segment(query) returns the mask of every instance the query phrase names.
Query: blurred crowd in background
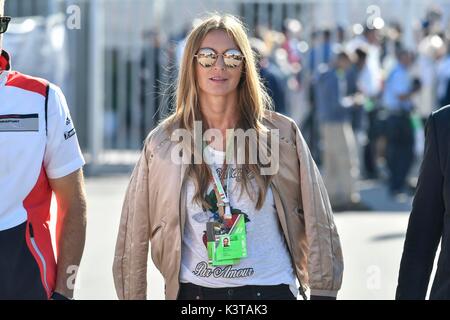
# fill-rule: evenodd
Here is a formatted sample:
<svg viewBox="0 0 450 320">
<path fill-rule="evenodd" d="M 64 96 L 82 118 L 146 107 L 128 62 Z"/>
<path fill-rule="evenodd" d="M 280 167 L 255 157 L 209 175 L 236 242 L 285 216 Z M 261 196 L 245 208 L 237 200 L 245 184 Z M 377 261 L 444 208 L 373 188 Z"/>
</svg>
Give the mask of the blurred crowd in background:
<svg viewBox="0 0 450 320">
<path fill-rule="evenodd" d="M 378 179 L 385 182 L 392 197 L 400 199 L 406 193 L 414 193 L 414 179 L 409 179 L 414 163 L 419 162 L 424 148 L 424 130 L 428 116 L 437 109 L 450 103 L 450 28 L 443 27 L 441 12 L 434 7 L 424 14 L 421 23 L 414 30 L 415 45 L 407 48 L 402 41 L 402 27 L 396 23 L 386 24 L 381 20 L 375 20 L 372 25 L 360 24 L 344 27 L 339 25 L 305 34 L 301 21 L 294 19 L 284 21 L 283 30 L 279 32 L 266 27 L 256 27 L 251 43 L 258 60 L 261 76 L 273 99 L 276 111 L 293 117 L 300 127 L 314 157 L 321 169 L 335 210 L 369 209 L 360 199 L 356 182 L 362 179 Z M 158 34 L 149 34 L 149 39 L 158 50 L 159 56 L 167 61 L 156 66 L 157 74 L 154 85 L 158 92 L 168 92 L 163 84 L 172 83 L 176 76 L 177 65 L 180 60 L 187 31 L 163 42 Z M 153 84 L 145 84 L 145 65 L 142 81 L 145 87 Z"/>
<path fill-rule="evenodd" d="M 293 118 L 299 126 L 322 173 L 335 210 L 370 209 L 360 200 L 358 181 L 374 180 L 386 183 L 391 197 L 400 201 L 414 192 L 415 180 L 423 151 L 426 121 L 431 112 L 450 103 L 450 28 L 448 24 L 449 6 L 442 12 L 439 6 L 431 6 L 418 18 L 416 9 L 404 14 L 421 22 L 407 21 L 399 13 L 398 22 L 382 20 L 382 14 L 372 19 L 362 16 L 360 23 L 327 25 L 316 23 L 325 8 L 315 2 L 301 1 L 285 4 L 275 1 L 264 5 L 268 8 L 266 14 L 278 12 L 282 20 L 265 19 L 264 24 L 258 24 L 260 17 L 260 2 L 242 4 L 243 20 L 249 27 L 252 48 L 257 56 L 261 77 L 273 99 L 275 110 Z M 64 26 L 65 16 L 44 20 L 26 18 L 14 20 L 5 41 L 5 47 L 12 52 L 14 66 L 20 71 L 48 78 L 64 88 L 76 123 L 80 141 L 90 163 L 96 160 L 96 154 L 108 150 L 139 150 L 143 138 L 170 110 L 178 68 L 187 34 L 196 20 L 191 18 L 180 33 L 149 25 L 147 10 L 152 9 L 156 18 L 159 10 L 172 20 L 163 24 L 168 26 L 177 19 L 164 2 L 128 1 L 30 1 L 7 2 L 6 11 L 13 15 L 19 3 L 47 4 L 46 11 L 65 12 L 69 4 L 75 4 L 82 16 L 80 29 L 68 30 Z M 350 12 L 350 1 L 336 1 L 334 8 L 342 13 Z M 114 17 L 121 17 L 125 9 L 138 17 L 119 24 Z M 177 10 L 187 10 L 191 2 L 177 1 Z M 404 2 L 406 8 L 417 9 L 423 2 Z M 44 30 L 36 37 L 30 37 L 34 24 Z M 37 41 L 36 50 L 23 50 Z M 310 17 L 307 12 L 314 9 L 316 14 Z M 54 77 L 49 73 L 64 70 Z M 42 63 L 30 63 L 30 57 Z M 296 19 L 297 14 L 308 22 Z M 220 6 L 218 1 L 211 6 Z"/>
</svg>

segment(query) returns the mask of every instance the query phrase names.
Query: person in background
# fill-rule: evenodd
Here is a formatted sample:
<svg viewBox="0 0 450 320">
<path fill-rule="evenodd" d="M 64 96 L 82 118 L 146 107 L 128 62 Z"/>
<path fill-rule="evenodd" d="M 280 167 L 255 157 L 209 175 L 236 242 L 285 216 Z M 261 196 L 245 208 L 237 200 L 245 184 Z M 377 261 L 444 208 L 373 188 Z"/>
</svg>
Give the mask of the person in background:
<svg viewBox="0 0 450 320">
<path fill-rule="evenodd" d="M 438 80 L 437 87 L 437 98 L 439 106 L 445 106 L 450 104 L 450 37 L 446 41 L 446 53 L 440 62 L 438 66 L 437 75 Z"/>
<path fill-rule="evenodd" d="M 364 48 L 367 53 L 365 61 L 365 66 L 359 76 L 360 89 L 365 98 L 363 106 L 367 116 L 367 126 L 366 130 L 367 142 L 364 146 L 364 164 L 365 174 L 367 178 L 374 179 L 378 178 L 379 174 L 376 162 L 376 144 L 379 137 L 378 126 L 378 117 L 379 111 L 378 102 L 378 97 L 381 91 L 382 78 L 381 73 L 380 58 L 381 52 L 379 31 L 374 28 L 365 27 L 363 35 L 350 40 L 346 48 L 351 52 L 356 52 L 356 48 Z"/>
<path fill-rule="evenodd" d="M 322 35 L 322 42 L 320 46 L 319 47 L 319 53 L 320 63 L 323 64 L 327 64 L 327 65 L 331 63 L 333 59 L 333 48 L 332 35 L 331 30 L 327 29 L 324 29 Z"/>
<path fill-rule="evenodd" d="M 363 107 L 363 102 L 364 97 L 361 91 L 361 83 L 360 76 L 362 71 L 365 67 L 366 63 L 367 52 L 362 46 L 361 48 L 357 48 L 354 54 L 355 61 L 352 64 L 347 74 L 347 79 L 348 83 L 347 94 L 355 97 L 355 105 L 350 109 L 351 115 L 351 119 L 352 127 L 356 135 L 359 133 L 363 134 L 365 130 L 364 129 L 365 111 Z"/>
<path fill-rule="evenodd" d="M 386 81 L 383 96 L 383 104 L 388 114 L 387 120 L 386 137 L 387 140 L 386 153 L 387 166 L 389 171 L 389 176 L 388 185 L 390 194 L 395 197 L 403 193 L 406 186 L 406 180 L 414 158 L 414 137 L 413 128 L 411 124 L 411 113 L 413 110 L 413 105 L 411 98 L 418 88 L 413 86 L 413 80 L 409 73 L 409 69 L 413 62 L 413 57 L 412 53 L 401 48 L 397 53 L 398 62 L 389 75 Z"/>
<path fill-rule="evenodd" d="M 27 300 L 69 299 L 73 297 L 77 269 L 80 263 L 84 247 L 86 226 L 86 204 L 82 168 L 85 163 L 79 146 L 73 122 L 64 95 L 58 87 L 44 80 L 25 75 L 11 69 L 11 60 L 9 54 L 2 49 L 2 38 L 7 29 L 11 18 L 4 16 L 4 1 L 0 0 L 0 201 L 0 299 Z M 52 238 L 49 230 L 50 210 L 52 194 L 56 196 L 57 208 L 56 239 L 56 258 L 52 245 Z"/>
<path fill-rule="evenodd" d="M 339 45 L 344 46 L 347 41 L 347 36 L 346 29 L 344 25 L 338 25 L 336 28 L 336 43 Z"/>
<path fill-rule="evenodd" d="M 421 167 L 416 191 L 408 224 L 399 273 L 396 294 L 396 299 L 407 299 L 411 300 L 426 299 L 430 279 L 439 243 L 441 246 L 437 267 L 430 293 L 429 299 L 450 300 L 450 275 L 447 268 L 450 263 L 450 251 L 448 238 L 450 233 L 448 219 L 450 212 L 450 168 L 448 164 L 450 160 L 450 106 L 446 106 L 433 113 L 427 122 L 426 131 L 425 152 Z"/>
<path fill-rule="evenodd" d="M 437 34 L 429 32 L 432 30 L 424 26 L 422 32 L 423 32 L 422 39 L 418 42 L 417 58 L 413 68 L 413 75 L 420 80 L 421 86 L 420 92 L 413 97 L 413 102 L 416 107 L 416 110 L 421 119 L 424 124 L 432 112 L 436 110 L 436 101 L 437 63 L 438 54 L 443 48 L 443 41 Z"/>
<path fill-rule="evenodd" d="M 319 40 L 318 42 L 319 35 L 319 31 L 313 30 L 310 35 L 310 49 L 307 56 L 308 76 L 307 98 L 309 103 L 309 111 L 302 128 L 314 159 L 321 166 L 322 160 L 319 144 L 320 146 L 320 139 L 319 126 L 317 114 L 317 105 L 315 97 L 317 77 L 318 76 L 319 54 L 318 50 Z"/>
<path fill-rule="evenodd" d="M 256 38 L 250 40 L 253 50 L 259 59 L 259 70 L 261 79 L 266 87 L 269 94 L 273 100 L 274 106 L 275 111 L 282 114 L 286 114 L 286 103 L 285 92 L 286 84 L 284 79 L 283 74 L 279 68 L 271 59 L 267 51 L 268 51 L 267 47 L 263 41 Z"/>
<path fill-rule="evenodd" d="M 335 52 L 335 59 L 333 64 L 328 70 L 324 70 L 318 77 L 316 88 L 316 98 L 319 122 L 321 124 L 324 179 L 329 195 L 332 206 L 335 211 L 367 209 L 361 202 L 359 193 L 356 188 L 356 184 L 359 174 L 359 169 L 357 149 L 355 137 L 351 124 L 351 118 L 350 107 L 354 105 L 354 100 L 348 96 L 348 82 L 347 73 L 351 65 L 351 61 L 349 55 L 342 49 Z"/>
</svg>

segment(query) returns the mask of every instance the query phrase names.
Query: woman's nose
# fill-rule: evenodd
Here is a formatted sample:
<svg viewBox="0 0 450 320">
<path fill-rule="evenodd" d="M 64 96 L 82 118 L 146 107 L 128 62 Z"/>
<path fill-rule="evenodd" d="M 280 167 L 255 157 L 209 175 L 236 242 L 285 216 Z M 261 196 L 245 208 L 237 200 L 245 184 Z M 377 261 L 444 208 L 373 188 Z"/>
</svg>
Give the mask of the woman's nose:
<svg viewBox="0 0 450 320">
<path fill-rule="evenodd" d="M 223 69 L 221 70 L 225 69 L 225 64 L 223 55 L 219 55 L 215 64 L 214 63 L 214 67 L 218 69 Z"/>
</svg>

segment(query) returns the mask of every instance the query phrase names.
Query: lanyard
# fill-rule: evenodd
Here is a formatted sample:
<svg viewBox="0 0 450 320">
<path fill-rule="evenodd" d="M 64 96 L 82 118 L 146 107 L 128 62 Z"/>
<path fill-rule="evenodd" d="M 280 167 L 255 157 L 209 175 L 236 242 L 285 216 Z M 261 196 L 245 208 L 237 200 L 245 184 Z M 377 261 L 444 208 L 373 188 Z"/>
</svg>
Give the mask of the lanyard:
<svg viewBox="0 0 450 320">
<path fill-rule="evenodd" d="M 216 194 L 217 202 L 219 213 L 222 218 L 226 220 L 232 219 L 232 216 L 230 202 L 227 192 L 229 192 L 230 178 L 231 174 L 230 169 L 226 162 L 228 153 L 231 149 L 231 145 L 232 139 L 228 139 L 226 146 L 226 150 L 224 162 L 223 167 L 225 169 L 226 181 L 226 192 L 223 186 L 221 179 L 217 173 L 217 167 L 213 162 L 211 171 L 213 179 L 215 185 L 214 190 Z"/>
<path fill-rule="evenodd" d="M 225 210 L 223 217 L 225 219 L 231 219 L 232 217 L 230 203 L 227 193 L 229 191 L 230 175 L 230 170 L 228 166 L 227 165 L 226 172 L 226 184 L 227 188 L 225 192 L 220 178 L 217 173 L 217 171 L 215 165 L 212 171 L 211 169 L 213 178 L 217 192 L 216 193 L 216 197 L 219 196 L 217 200 L 221 200 L 218 204 L 219 208 L 224 206 Z"/>
<path fill-rule="evenodd" d="M 223 186 L 221 179 L 217 173 L 217 168 L 215 164 L 212 164 L 212 168 L 211 171 L 214 184 L 215 184 L 214 189 L 218 203 L 217 202 L 219 213 L 224 220 L 232 219 L 232 216 L 230 202 L 227 192 L 229 192 L 230 179 L 231 173 L 230 167 L 226 164 L 227 155 L 230 149 L 230 139 L 227 143 L 226 151 L 223 168 L 225 169 L 226 187 L 226 192 Z"/>
</svg>

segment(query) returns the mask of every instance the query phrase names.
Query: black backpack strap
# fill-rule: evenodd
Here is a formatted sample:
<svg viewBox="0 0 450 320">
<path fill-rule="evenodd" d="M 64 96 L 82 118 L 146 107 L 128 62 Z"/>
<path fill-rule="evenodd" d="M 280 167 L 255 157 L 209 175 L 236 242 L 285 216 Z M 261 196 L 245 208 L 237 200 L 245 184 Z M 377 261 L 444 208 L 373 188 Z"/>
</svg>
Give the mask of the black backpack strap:
<svg viewBox="0 0 450 320">
<path fill-rule="evenodd" d="M 46 134 L 48 137 L 48 124 L 47 126 L 48 120 L 48 108 L 49 92 L 50 86 L 49 82 L 46 86 L 45 104 L 45 124 Z"/>
</svg>

